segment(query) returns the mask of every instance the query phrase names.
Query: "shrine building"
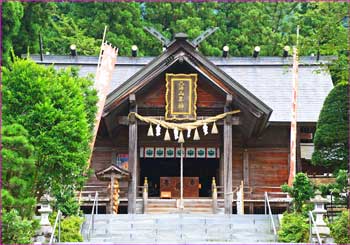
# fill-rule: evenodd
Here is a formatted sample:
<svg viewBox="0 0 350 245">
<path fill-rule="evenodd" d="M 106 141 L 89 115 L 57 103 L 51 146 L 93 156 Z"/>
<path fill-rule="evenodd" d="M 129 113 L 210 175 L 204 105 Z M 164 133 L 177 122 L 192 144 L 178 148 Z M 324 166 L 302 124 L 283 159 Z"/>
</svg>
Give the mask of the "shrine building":
<svg viewBox="0 0 350 245">
<path fill-rule="evenodd" d="M 89 213 L 97 190 L 99 213 L 164 213 L 177 212 L 180 208 L 188 212 L 207 213 L 236 213 L 241 204 L 245 213 L 260 213 L 264 207 L 264 193 L 276 194 L 271 207 L 283 209 L 287 206 L 288 198 L 279 198 L 280 186 L 288 181 L 289 173 L 290 132 L 292 105 L 292 57 L 204 57 L 184 34 L 179 33 L 158 57 L 118 57 L 95 143 L 91 163 L 92 174 L 81 194 L 81 207 Z M 313 146 L 312 142 L 319 114 L 325 99 L 333 86 L 330 74 L 326 71 L 327 57 L 299 57 L 299 80 L 297 106 L 297 171 L 320 174 L 328 170 L 312 167 L 310 163 Z M 53 64 L 57 68 L 72 66 L 80 67 L 80 76 L 95 74 L 99 57 L 45 55 L 43 60 L 34 55 L 33 59 L 40 64 Z M 183 202 L 179 204 L 182 191 Z M 183 174 L 181 179 L 181 165 Z"/>
</svg>

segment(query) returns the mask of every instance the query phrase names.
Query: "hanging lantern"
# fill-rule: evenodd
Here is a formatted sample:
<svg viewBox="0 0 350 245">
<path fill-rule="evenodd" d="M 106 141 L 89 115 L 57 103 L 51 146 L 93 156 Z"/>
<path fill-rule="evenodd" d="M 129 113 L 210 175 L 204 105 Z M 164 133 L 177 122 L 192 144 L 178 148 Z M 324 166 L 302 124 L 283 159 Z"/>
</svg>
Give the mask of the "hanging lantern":
<svg viewBox="0 0 350 245">
<path fill-rule="evenodd" d="M 218 134 L 218 129 L 216 123 L 214 122 L 212 127 L 211 134 Z"/>
<path fill-rule="evenodd" d="M 198 134 L 198 130 L 196 127 L 193 140 L 200 140 L 199 133 Z"/>
<path fill-rule="evenodd" d="M 174 138 L 176 141 L 179 137 L 179 132 L 177 128 L 175 126 L 173 133 L 174 131 Z"/>
<path fill-rule="evenodd" d="M 187 131 L 187 138 L 190 138 L 191 136 L 191 128 L 188 128 Z"/>
<path fill-rule="evenodd" d="M 151 123 L 148 130 L 147 136 L 154 136 L 152 125 Z"/>
<path fill-rule="evenodd" d="M 164 140 L 166 141 L 170 141 L 170 136 L 169 131 L 170 130 L 166 129 Z"/>
<path fill-rule="evenodd" d="M 184 132 L 180 131 L 179 140 L 178 138 L 178 143 L 184 143 L 185 142 L 184 139 L 183 133 Z"/>
<path fill-rule="evenodd" d="M 161 134 L 161 126 L 158 124 L 157 123 L 156 130 L 156 136 L 160 136 Z"/>
<path fill-rule="evenodd" d="M 204 135 L 207 135 L 208 133 L 208 127 L 206 123 L 203 125 L 203 131 Z"/>
</svg>

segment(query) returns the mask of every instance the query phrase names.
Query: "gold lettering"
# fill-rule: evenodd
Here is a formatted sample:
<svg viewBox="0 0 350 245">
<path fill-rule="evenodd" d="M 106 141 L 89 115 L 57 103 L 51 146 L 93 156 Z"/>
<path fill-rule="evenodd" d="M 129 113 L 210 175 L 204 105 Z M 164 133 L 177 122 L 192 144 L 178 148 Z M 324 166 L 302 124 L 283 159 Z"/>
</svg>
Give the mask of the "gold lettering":
<svg viewBox="0 0 350 245">
<path fill-rule="evenodd" d="M 185 91 L 184 93 L 185 89 L 185 85 L 184 81 L 179 81 L 178 84 L 178 96 L 177 103 L 178 101 L 177 107 L 179 110 L 183 110 L 185 107 L 184 101 Z"/>
<path fill-rule="evenodd" d="M 184 103 L 180 102 L 179 104 L 178 102 L 178 109 L 184 109 L 185 108 Z"/>
</svg>

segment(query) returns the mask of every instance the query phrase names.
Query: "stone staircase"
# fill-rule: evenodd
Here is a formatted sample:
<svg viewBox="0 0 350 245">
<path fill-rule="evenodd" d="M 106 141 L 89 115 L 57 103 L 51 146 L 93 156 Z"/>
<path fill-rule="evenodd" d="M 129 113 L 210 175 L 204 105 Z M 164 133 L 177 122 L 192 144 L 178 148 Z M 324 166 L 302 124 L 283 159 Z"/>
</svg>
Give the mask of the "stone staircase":
<svg viewBox="0 0 350 245">
<path fill-rule="evenodd" d="M 147 208 L 145 213 L 150 214 L 164 214 L 179 213 L 179 200 L 173 199 L 148 199 L 148 203 Z M 183 213 L 191 213 L 212 214 L 213 212 L 213 203 L 212 199 L 184 199 L 184 208 Z M 215 213 L 224 213 L 223 202 L 218 201 L 218 207 Z"/>
<path fill-rule="evenodd" d="M 213 214 L 137 214 L 133 215 L 129 214 L 111 215 L 101 214 L 103 215 L 95 215 L 94 229 L 89 240 L 87 237 L 87 230 L 89 225 L 90 215 L 86 215 L 86 222 L 83 224 L 82 231 L 85 243 L 94 243 L 133 244 L 139 243 L 148 244 L 171 243 L 175 244 L 214 243 L 265 243 L 274 242 L 275 238 L 270 228 L 269 216 L 263 215 L 235 215 Z M 277 225 L 278 223 L 277 216 L 273 216 Z"/>
<path fill-rule="evenodd" d="M 157 214 L 176 213 L 177 211 L 177 200 L 175 199 L 148 199 L 148 204 L 145 213 L 150 214 Z"/>
</svg>

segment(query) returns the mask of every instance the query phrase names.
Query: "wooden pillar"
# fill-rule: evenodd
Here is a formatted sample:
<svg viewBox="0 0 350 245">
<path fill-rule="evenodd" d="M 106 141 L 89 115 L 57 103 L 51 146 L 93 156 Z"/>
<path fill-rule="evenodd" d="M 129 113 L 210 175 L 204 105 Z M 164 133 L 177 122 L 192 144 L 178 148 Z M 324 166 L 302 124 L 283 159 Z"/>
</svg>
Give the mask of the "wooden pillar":
<svg viewBox="0 0 350 245">
<path fill-rule="evenodd" d="M 244 149 L 243 156 L 243 176 L 244 186 L 249 186 L 249 153 L 247 149 Z"/>
<path fill-rule="evenodd" d="M 224 179 L 224 158 L 223 149 L 221 146 L 220 150 L 220 154 L 219 167 L 219 180 L 218 185 L 222 186 L 226 185 L 223 183 L 225 182 Z"/>
<path fill-rule="evenodd" d="M 128 167 L 131 174 L 131 177 L 129 181 L 128 196 L 128 213 L 132 213 L 132 214 L 136 213 L 136 206 L 137 190 L 138 168 L 137 170 L 138 162 L 137 138 L 137 121 L 135 116 L 129 116 L 129 143 L 128 158 L 129 156 L 128 163 Z M 137 112 L 137 108 L 135 94 L 131 94 L 129 97 L 129 104 L 130 102 L 129 112 Z"/>
<path fill-rule="evenodd" d="M 301 127 L 299 126 L 297 126 L 296 144 L 296 173 L 301 172 L 302 172 L 302 167 L 301 154 L 300 141 L 301 131 Z"/>
<path fill-rule="evenodd" d="M 232 202 L 233 198 L 232 189 L 232 124 L 231 119 L 232 117 L 230 115 L 225 118 L 224 125 L 223 143 L 224 147 L 224 182 L 224 195 L 225 193 L 224 200 L 225 214 L 232 214 Z M 225 112 L 231 111 L 232 96 L 233 95 L 227 95 L 225 108 Z"/>
<path fill-rule="evenodd" d="M 111 178 L 110 187 L 111 185 L 110 192 L 110 214 L 113 214 L 113 201 L 114 185 L 114 176 L 115 178 L 114 174 L 111 174 Z"/>
</svg>

